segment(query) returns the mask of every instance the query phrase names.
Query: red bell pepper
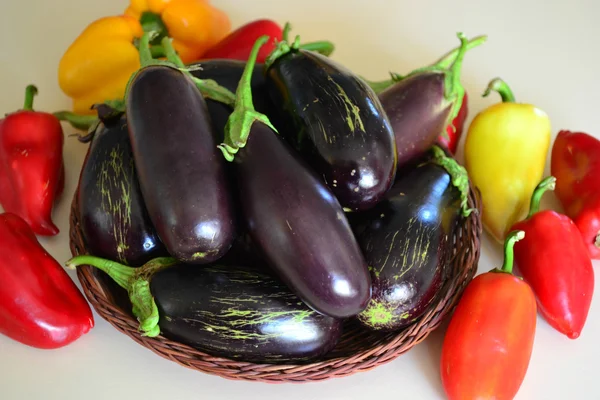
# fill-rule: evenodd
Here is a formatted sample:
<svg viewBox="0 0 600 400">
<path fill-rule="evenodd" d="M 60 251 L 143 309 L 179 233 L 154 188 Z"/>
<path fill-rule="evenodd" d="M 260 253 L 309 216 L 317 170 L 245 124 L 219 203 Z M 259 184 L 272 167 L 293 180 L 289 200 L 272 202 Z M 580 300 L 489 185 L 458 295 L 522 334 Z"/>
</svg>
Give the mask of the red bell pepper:
<svg viewBox="0 0 600 400">
<path fill-rule="evenodd" d="M 63 158 L 63 147 L 64 141 L 62 128 L 58 119 L 50 113 L 40 112 L 32 110 L 33 98 L 37 91 L 35 86 L 29 85 L 26 90 L 24 109 L 7 115 L 0 123 L 0 203 L 6 212 L 14 213 L 24 219 L 37 235 L 54 236 L 60 231 L 53 222 L 51 216 L 55 201 L 62 194 L 65 176 Z"/>
<path fill-rule="evenodd" d="M 204 59 L 231 59 L 247 61 L 254 44 L 259 37 L 266 35 L 270 37 L 269 41 L 260 49 L 257 60 L 258 64 L 264 62 L 266 58 L 276 47 L 277 43 L 281 41 L 283 36 L 283 29 L 274 21 L 267 19 L 260 19 L 246 24 L 235 30 L 206 52 L 202 57 Z"/>
<path fill-rule="evenodd" d="M 564 209 L 566 215 L 572 219 L 582 235 L 591 259 L 600 259 L 600 140 L 586 133 L 563 130 L 558 133 L 553 145 L 551 156 L 551 173 L 557 180 L 555 192 Z"/>
<path fill-rule="evenodd" d="M 283 29 L 274 21 L 267 19 L 260 19 L 246 24 L 235 30 L 209 50 L 203 54 L 202 59 L 231 59 L 247 61 L 253 46 L 260 37 L 266 35 L 270 37 L 269 41 L 258 51 L 257 63 L 261 63 L 265 62 L 267 57 L 276 49 L 279 42 L 284 41 L 288 41 L 288 34 L 291 27 L 288 22 Z M 301 49 L 314 51 L 322 54 L 328 56 L 333 52 L 334 46 L 331 42 L 325 41 L 319 41 L 299 45 Z"/>
<path fill-rule="evenodd" d="M 438 143 L 449 150 L 453 155 L 456 154 L 457 148 L 461 138 L 465 122 L 468 115 L 468 99 L 467 94 L 465 91 L 459 111 L 451 123 L 446 128 L 446 133 L 439 136 L 437 140 Z"/>
<path fill-rule="evenodd" d="M 505 257 L 502 269 L 496 269 L 477 276 L 468 285 L 452 317 L 443 342 L 441 361 L 441 376 L 444 390 L 450 400 L 481 399 L 510 400 L 514 398 L 524 380 L 529 364 L 533 347 L 536 325 L 536 301 L 532 289 L 526 282 L 512 274 L 513 254 L 514 243 L 525 236 L 524 231 L 513 231 L 507 237 L 505 244 Z"/>
<path fill-rule="evenodd" d="M 594 290 L 594 273 L 592 263 L 582 237 L 574 223 L 569 217 L 551 210 L 538 211 L 541 197 L 546 190 L 554 190 L 557 179 L 551 176 L 543 180 L 535 190 L 532 196 L 529 213 L 526 219 L 513 225 L 513 230 L 521 230 L 526 233 L 525 238 L 514 246 L 516 266 L 524 279 L 532 288 L 537 298 L 538 309 L 551 326 L 571 339 L 579 337 L 586 321 Z"/>
<path fill-rule="evenodd" d="M 42 247 L 34 233 L 25 221 L 15 214 L 3 213 L 0 217 L 0 275 L 2 279 L 0 286 L 0 333 L 26 345 L 43 349 L 55 349 L 69 344 L 90 330 L 94 325 L 93 315 L 89 306 L 82 294 L 61 265 Z"/>
</svg>

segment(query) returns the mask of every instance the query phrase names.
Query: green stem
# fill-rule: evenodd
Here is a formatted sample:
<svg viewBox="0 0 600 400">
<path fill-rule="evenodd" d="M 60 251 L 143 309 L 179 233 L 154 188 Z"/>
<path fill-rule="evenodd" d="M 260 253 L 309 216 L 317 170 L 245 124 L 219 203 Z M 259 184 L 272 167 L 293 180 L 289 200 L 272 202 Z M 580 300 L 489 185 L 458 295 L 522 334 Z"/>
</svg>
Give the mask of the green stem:
<svg viewBox="0 0 600 400">
<path fill-rule="evenodd" d="M 166 57 L 165 49 L 160 45 L 151 45 L 150 48 L 151 56 L 154 58 Z"/>
<path fill-rule="evenodd" d="M 504 247 L 504 261 L 501 269 L 499 271 L 512 274 L 513 267 L 514 261 L 514 244 L 525 237 L 525 231 L 511 231 L 507 236 L 505 240 Z"/>
<path fill-rule="evenodd" d="M 235 107 L 226 124 L 224 142 L 218 146 L 221 150 L 226 160 L 233 161 L 235 154 L 246 145 L 252 125 L 255 121 L 259 121 L 271 128 L 273 131 L 277 132 L 269 120 L 268 117 L 255 111 L 252 98 L 251 82 L 253 71 L 260 48 L 268 41 L 269 36 L 263 35 L 255 42 L 236 91 Z"/>
<path fill-rule="evenodd" d="M 193 76 L 177 54 L 172 45 L 170 38 L 166 37 L 162 39 L 161 44 L 168 61 L 175 65 L 176 67 L 190 78 L 204 97 L 226 104 L 233 108 L 235 104 L 235 95 L 227 89 L 221 86 L 213 80 L 203 80 Z"/>
<path fill-rule="evenodd" d="M 327 57 L 331 55 L 335 49 L 335 45 L 329 41 L 315 41 L 317 42 L 312 42 L 301 44 L 298 49 L 317 52 Z"/>
<path fill-rule="evenodd" d="M 595 244 L 594 242 L 595 247 L 600 248 L 600 231 L 599 231 L 595 239 Z"/>
<path fill-rule="evenodd" d="M 152 53 L 150 49 L 150 33 L 145 32 L 140 39 L 138 51 L 139 53 L 141 68 L 153 64 L 154 60 L 152 56 Z"/>
<path fill-rule="evenodd" d="M 282 36 L 282 41 L 288 42 L 289 33 L 291 29 L 291 24 L 288 22 L 286 22 L 283 29 Z"/>
<path fill-rule="evenodd" d="M 515 99 L 514 95 L 512 91 L 506 82 L 505 82 L 500 78 L 495 78 L 489 82 L 488 86 L 484 92 L 482 97 L 487 97 L 491 92 L 492 90 L 497 92 L 501 96 L 502 102 L 507 102 L 514 103 Z"/>
<path fill-rule="evenodd" d="M 447 155 L 442 148 L 435 144 L 431 149 L 433 152 L 433 161 L 445 169 L 451 177 L 453 185 L 459 190 L 461 197 L 461 205 L 462 215 L 467 218 L 475 209 L 468 208 L 469 184 L 469 178 L 466 169 L 453 158 Z"/>
<path fill-rule="evenodd" d="M 76 114 L 72 112 L 68 111 L 60 111 L 52 113 L 58 120 L 67 122 L 76 129 L 83 130 L 87 130 L 97 122 L 98 118 L 93 115 L 84 115 Z"/>
<path fill-rule="evenodd" d="M 456 59 L 460 51 L 461 46 L 455 48 L 439 59 L 434 65 L 441 69 L 445 69 L 449 68 Z M 467 42 L 466 51 L 470 50 L 486 42 L 487 38 L 486 34 L 472 39 Z"/>
<path fill-rule="evenodd" d="M 375 82 L 371 81 L 366 81 L 373 89 L 376 93 L 380 93 L 391 86 L 409 76 L 413 75 L 418 72 L 429 70 L 447 70 L 455 62 L 462 48 L 462 43 L 461 46 L 455 48 L 439 59 L 439 60 L 427 67 L 420 68 L 404 76 L 398 75 L 400 74 L 391 73 L 392 78 L 387 80 Z M 482 35 L 469 40 L 466 45 L 466 51 L 485 43 L 487 39 L 487 35 Z"/>
<path fill-rule="evenodd" d="M 467 50 L 468 50 L 468 42 L 466 38 L 462 33 L 456 34 L 461 42 L 461 45 L 455 58 L 451 65 L 447 68 L 447 72 L 445 76 L 445 96 L 447 100 L 452 102 L 452 107 L 447 121 L 453 121 L 456 117 L 461 107 L 464 95 L 464 88 L 460 81 L 462 63 Z"/>
<path fill-rule="evenodd" d="M 540 202 L 543 195 L 547 190 L 555 190 L 556 184 L 556 177 L 550 176 L 540 182 L 534 191 L 531 198 L 529 212 L 527 216 L 527 219 L 531 218 L 534 214 L 538 212 L 540 207 Z"/>
<path fill-rule="evenodd" d="M 265 64 L 265 68 L 269 69 L 272 64 L 278 59 L 291 52 L 296 51 L 300 48 L 300 37 L 297 35 L 294 41 L 291 45 L 287 40 L 282 40 L 277 46 L 269 55 L 266 59 Z"/>
<path fill-rule="evenodd" d="M 161 270 L 175 265 L 179 263 L 175 258 L 167 257 L 153 259 L 139 268 L 133 268 L 110 260 L 88 255 L 81 255 L 73 258 L 66 263 L 67 268 L 74 269 L 78 266 L 83 265 L 90 265 L 103 271 L 109 275 L 118 285 L 127 290 L 132 306 L 133 313 L 137 318 L 140 324 L 139 328 L 144 336 L 154 337 L 160 335 L 158 308 L 150 290 L 150 282 L 154 274 Z"/>
<path fill-rule="evenodd" d="M 24 103 L 23 110 L 31 111 L 33 110 L 33 106 L 34 96 L 37 95 L 38 91 L 37 87 L 31 84 L 26 87 L 25 92 L 25 98 Z"/>
</svg>

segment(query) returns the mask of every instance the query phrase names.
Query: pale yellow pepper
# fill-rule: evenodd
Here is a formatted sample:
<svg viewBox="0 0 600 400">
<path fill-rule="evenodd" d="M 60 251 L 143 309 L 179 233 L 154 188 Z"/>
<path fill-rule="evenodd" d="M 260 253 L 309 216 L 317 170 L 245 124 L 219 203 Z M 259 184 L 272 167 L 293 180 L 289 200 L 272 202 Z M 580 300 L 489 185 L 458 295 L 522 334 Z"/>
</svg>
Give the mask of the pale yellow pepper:
<svg viewBox="0 0 600 400">
<path fill-rule="evenodd" d="M 485 228 L 497 241 L 504 242 L 506 236 L 513 224 L 525 217 L 528 209 L 531 196 L 536 186 L 542 179 L 551 142 L 551 125 L 548 115 L 542 110 L 531 104 L 517 103 L 509 87 L 500 78 L 491 81 L 484 95 L 488 95 L 492 89 L 496 91 L 502 96 L 502 102 L 491 106 L 476 115 L 469 127 L 465 141 L 465 165 L 473 186 L 479 189 L 483 205 L 482 221 Z"/>
</svg>

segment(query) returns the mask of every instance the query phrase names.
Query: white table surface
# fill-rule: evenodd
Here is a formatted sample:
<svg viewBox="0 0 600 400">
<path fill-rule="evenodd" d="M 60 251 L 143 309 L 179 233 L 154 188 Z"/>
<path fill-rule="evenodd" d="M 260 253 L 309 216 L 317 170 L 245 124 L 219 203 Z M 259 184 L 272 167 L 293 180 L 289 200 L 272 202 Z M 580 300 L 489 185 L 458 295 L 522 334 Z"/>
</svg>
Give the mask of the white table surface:
<svg viewBox="0 0 600 400">
<path fill-rule="evenodd" d="M 551 115 L 554 136 L 560 129 L 582 130 L 600 136 L 600 80 L 597 75 L 600 62 L 600 26 L 597 22 L 600 4 L 593 0 L 552 1 L 526 0 L 483 1 L 441 0 L 400 1 L 378 0 L 278 0 L 212 0 L 230 14 L 234 27 L 255 18 L 269 17 L 281 22 L 292 21 L 294 30 L 305 40 L 330 39 L 338 46 L 333 57 L 358 73 L 373 79 L 384 79 L 389 69 L 402 73 L 431 62 L 458 43 L 455 33 L 460 30 L 470 37 L 486 33 L 489 37 L 487 44 L 468 52 L 463 70 L 463 82 L 470 96 L 468 123 L 478 111 L 499 99 L 495 96 L 483 100 L 479 95 L 492 77 L 501 76 L 510 84 L 518 100 L 535 104 Z M 96 314 L 96 328 L 70 346 L 55 351 L 45 351 L 29 348 L 0 335 L 0 398 L 6 400 L 194 399 L 331 400 L 373 398 L 444 399 L 438 367 L 443 327 L 402 357 L 372 371 L 320 383 L 297 385 L 272 385 L 231 381 L 189 370 L 157 356 L 117 331 Z M 127 5 L 125 0 L 1 0 L 0 5 L 0 29 L 2 48 L 0 55 L 1 81 L 0 114 L 21 108 L 25 85 L 35 82 L 40 92 L 35 101 L 36 109 L 50 111 L 68 108 L 71 101 L 58 89 L 57 64 L 65 49 L 87 24 L 98 17 L 120 13 Z M 600 296 L 595 296 L 587 324 L 580 339 L 572 341 L 554 331 L 540 316 L 530 367 L 517 399 L 600 399 L 598 363 L 600 356 Z M 68 217 L 69 207 L 86 149 L 73 138 L 67 138 L 64 154 L 67 170 L 65 194 L 55 211 L 54 218 L 61 231 L 60 236 L 40 241 L 61 264 L 70 257 L 68 245 Z M 493 268 L 501 262 L 500 248 L 485 238 L 479 272 Z M 547 195 L 545 204 L 556 205 L 553 195 Z M 75 132 L 65 124 L 65 135 Z M 457 157 L 462 160 L 462 146 Z"/>
</svg>

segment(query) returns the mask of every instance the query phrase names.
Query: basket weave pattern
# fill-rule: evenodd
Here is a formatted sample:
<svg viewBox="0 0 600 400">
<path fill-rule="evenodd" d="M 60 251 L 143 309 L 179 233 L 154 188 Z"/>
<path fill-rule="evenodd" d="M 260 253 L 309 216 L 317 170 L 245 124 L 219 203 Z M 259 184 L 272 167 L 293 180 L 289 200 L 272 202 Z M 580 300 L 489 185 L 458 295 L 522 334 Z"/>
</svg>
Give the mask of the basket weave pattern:
<svg viewBox="0 0 600 400">
<path fill-rule="evenodd" d="M 98 279 L 101 272 L 90 266 L 77 267 L 77 275 L 85 295 L 98 314 L 121 332 L 158 355 L 189 368 L 229 379 L 266 382 L 271 383 L 319 381 L 369 370 L 393 360 L 425 339 L 453 309 L 467 284 L 475 275 L 480 254 L 480 242 L 482 231 L 480 212 L 473 212 L 454 233 L 454 253 L 449 270 L 449 277 L 441 289 L 441 294 L 424 315 L 410 326 L 399 332 L 385 333 L 372 332 L 351 321 L 345 324 L 344 333 L 336 348 L 321 361 L 299 365 L 279 365 L 247 363 L 213 356 L 160 336 L 152 338 L 142 336 L 138 330 L 138 322 L 132 315 L 130 310 L 120 308 L 115 302 L 103 279 Z M 87 254 L 86 247 L 78 220 L 77 205 L 77 194 L 72 203 L 70 222 L 70 247 L 73 255 Z M 468 207 L 474 207 L 481 211 L 480 197 L 471 190 Z"/>
</svg>

